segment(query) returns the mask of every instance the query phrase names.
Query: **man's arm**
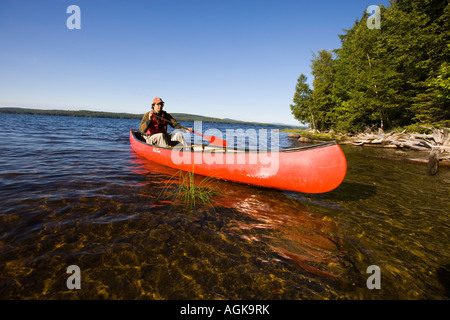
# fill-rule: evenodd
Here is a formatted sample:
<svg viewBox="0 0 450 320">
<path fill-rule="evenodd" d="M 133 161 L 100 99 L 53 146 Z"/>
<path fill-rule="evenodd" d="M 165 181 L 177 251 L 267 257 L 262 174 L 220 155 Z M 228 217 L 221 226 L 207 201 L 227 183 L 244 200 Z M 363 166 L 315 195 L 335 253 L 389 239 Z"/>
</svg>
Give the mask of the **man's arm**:
<svg viewBox="0 0 450 320">
<path fill-rule="evenodd" d="M 168 123 L 172 128 L 177 129 L 181 129 L 184 127 L 176 121 L 170 114 L 166 113 L 167 119 L 169 120 Z"/>
<path fill-rule="evenodd" d="M 148 120 L 149 120 L 149 113 L 151 112 L 147 112 L 143 117 L 141 123 L 139 127 L 139 129 L 142 133 L 146 133 L 148 129 L 149 125 L 150 124 Z"/>
</svg>

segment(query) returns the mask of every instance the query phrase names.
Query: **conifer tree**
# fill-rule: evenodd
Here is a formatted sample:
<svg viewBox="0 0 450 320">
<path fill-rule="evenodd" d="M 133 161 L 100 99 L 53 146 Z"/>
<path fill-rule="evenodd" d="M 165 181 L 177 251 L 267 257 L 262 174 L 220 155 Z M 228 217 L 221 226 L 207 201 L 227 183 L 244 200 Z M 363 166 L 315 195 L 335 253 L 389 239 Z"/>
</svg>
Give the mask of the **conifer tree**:
<svg viewBox="0 0 450 320">
<path fill-rule="evenodd" d="M 334 108 L 334 104 L 332 95 L 334 83 L 334 69 L 332 52 L 321 50 L 317 55 L 313 54 L 312 65 L 312 75 L 314 76 L 313 85 L 314 89 L 312 93 L 312 108 L 317 116 L 317 120 L 315 124 L 319 130 L 329 129 L 335 122 L 335 118 L 333 110 Z"/>
<path fill-rule="evenodd" d="M 389 7 L 381 7 L 381 29 L 369 28 L 367 12 L 363 12 L 361 19 L 356 21 L 352 27 L 340 36 L 342 46 L 334 51 L 335 57 L 324 49 L 312 58 L 313 90 L 306 85 L 306 78 L 303 74 L 298 80 L 294 102 L 291 109 L 295 117 L 309 123 L 320 130 L 333 128 L 342 131 L 355 132 L 370 128 L 375 129 L 379 127 L 385 129 L 417 123 L 430 123 L 449 120 L 450 114 L 450 19 L 450 3 L 446 0 L 392 0 Z"/>
<path fill-rule="evenodd" d="M 309 123 L 314 130 L 316 130 L 315 115 L 312 109 L 312 96 L 311 98 L 312 91 L 307 83 L 307 77 L 303 74 L 301 74 L 298 79 L 293 100 L 293 104 L 290 105 L 291 111 L 295 118 L 300 122 L 305 122 Z"/>
</svg>

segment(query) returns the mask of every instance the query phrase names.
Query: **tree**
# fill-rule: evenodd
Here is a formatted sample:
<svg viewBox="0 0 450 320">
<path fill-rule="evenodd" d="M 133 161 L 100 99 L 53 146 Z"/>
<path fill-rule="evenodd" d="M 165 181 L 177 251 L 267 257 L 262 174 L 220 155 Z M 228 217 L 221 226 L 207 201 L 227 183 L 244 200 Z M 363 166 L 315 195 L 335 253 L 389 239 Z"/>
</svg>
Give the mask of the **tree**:
<svg viewBox="0 0 450 320">
<path fill-rule="evenodd" d="M 396 75 L 384 57 L 384 53 L 381 49 L 382 30 L 367 28 L 367 21 L 368 16 L 365 12 L 361 21 L 356 21 L 354 25 L 350 30 L 346 30 L 346 34 L 340 36 L 342 47 L 335 51 L 337 56 L 335 63 L 335 85 L 333 91 L 334 100 L 337 102 L 335 107 L 336 119 L 336 129 L 346 131 L 359 131 L 367 127 L 379 126 L 383 128 L 389 123 L 392 106 L 392 97 L 395 92 L 394 80 Z"/>
<path fill-rule="evenodd" d="M 444 62 L 435 77 L 431 77 L 426 81 L 427 85 L 427 89 L 423 92 L 417 95 L 414 100 L 415 102 L 411 108 L 415 113 L 415 119 L 423 123 L 430 123 L 448 119 L 450 118 L 450 63 Z"/>
<path fill-rule="evenodd" d="M 298 79 L 293 100 L 293 104 L 290 105 L 291 111 L 294 116 L 294 118 L 301 122 L 307 122 L 311 125 L 314 130 L 316 130 L 315 116 L 312 107 L 312 96 L 311 98 L 312 91 L 307 83 L 307 77 L 303 74 L 301 74 Z"/>
<path fill-rule="evenodd" d="M 312 65 L 312 75 L 314 75 L 312 97 L 312 107 L 314 113 L 318 115 L 316 125 L 319 130 L 329 129 L 335 122 L 335 118 L 333 110 L 334 108 L 334 104 L 332 95 L 334 84 L 334 62 L 332 52 L 321 50 L 317 55 L 313 54 Z"/>
<path fill-rule="evenodd" d="M 420 14 L 423 20 L 417 40 L 421 45 L 421 51 L 415 53 L 414 70 L 418 76 L 414 84 L 415 94 L 409 109 L 413 114 L 413 120 L 422 123 L 430 123 L 439 121 L 449 119 L 450 102 L 447 89 L 449 85 L 448 58 L 450 54 L 450 2 L 443 0 L 430 0 L 420 1 L 414 0 L 407 4 L 402 1 L 397 4 L 398 8 L 411 14 Z"/>
<path fill-rule="evenodd" d="M 374 129 L 378 127 L 385 129 L 417 123 L 430 123 L 448 120 L 450 115 L 450 64 L 448 60 L 450 53 L 450 3 L 446 0 L 392 0 L 390 7 L 380 6 L 381 29 L 371 28 L 367 24 L 369 16 L 367 12 L 348 30 L 344 30 L 344 34 L 339 36 L 341 40 L 341 47 L 333 51 L 334 55 L 326 50 L 319 51 L 318 55 L 314 55 L 312 62 L 313 86 L 302 106 L 302 117 L 314 120 L 314 126 L 320 129 L 331 128 L 341 131 L 356 132 L 369 128 Z"/>
</svg>

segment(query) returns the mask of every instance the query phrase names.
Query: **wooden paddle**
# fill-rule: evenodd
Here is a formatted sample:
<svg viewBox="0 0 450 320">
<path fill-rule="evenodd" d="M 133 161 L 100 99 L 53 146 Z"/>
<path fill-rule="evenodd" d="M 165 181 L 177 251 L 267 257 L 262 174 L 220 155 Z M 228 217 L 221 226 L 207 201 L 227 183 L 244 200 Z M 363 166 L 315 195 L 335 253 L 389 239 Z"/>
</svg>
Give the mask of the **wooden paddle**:
<svg viewBox="0 0 450 320">
<path fill-rule="evenodd" d="M 226 147 L 227 145 L 227 141 L 221 139 L 213 136 L 206 136 L 196 132 L 192 131 L 194 133 L 200 136 L 201 136 L 213 145 Z M 153 113 L 152 115 L 159 119 L 163 120 L 167 122 L 171 123 L 173 122 L 169 120 L 161 117 Z M 183 129 L 189 131 L 187 128 L 178 123 L 177 124 Z"/>
</svg>

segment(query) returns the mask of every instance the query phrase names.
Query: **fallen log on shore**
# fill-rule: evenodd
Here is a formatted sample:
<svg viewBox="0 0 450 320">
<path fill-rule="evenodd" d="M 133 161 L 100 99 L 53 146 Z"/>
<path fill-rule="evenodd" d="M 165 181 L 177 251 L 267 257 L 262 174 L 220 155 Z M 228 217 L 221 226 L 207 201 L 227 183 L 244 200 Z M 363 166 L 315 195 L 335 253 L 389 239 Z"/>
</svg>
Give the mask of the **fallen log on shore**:
<svg viewBox="0 0 450 320">
<path fill-rule="evenodd" d="M 428 174 L 430 175 L 434 175 L 438 172 L 439 164 L 439 151 L 435 149 L 430 152 L 428 163 Z"/>
<path fill-rule="evenodd" d="M 407 133 L 406 130 L 399 132 L 393 132 L 385 133 L 381 129 L 376 133 L 363 133 L 355 135 L 345 134 L 336 134 L 330 131 L 324 134 L 334 138 L 342 145 L 378 147 L 383 148 L 389 148 L 403 150 L 424 151 L 429 153 L 428 158 L 418 159 L 417 158 L 401 159 L 403 161 L 428 164 L 428 173 L 432 175 L 436 174 L 440 165 L 445 166 L 450 166 L 450 128 L 436 129 L 438 128 L 423 127 L 430 130 L 431 134 L 413 133 Z M 307 135 L 295 134 L 289 135 L 293 138 L 297 138 L 299 142 L 316 142 L 318 139 L 309 131 Z"/>
</svg>

